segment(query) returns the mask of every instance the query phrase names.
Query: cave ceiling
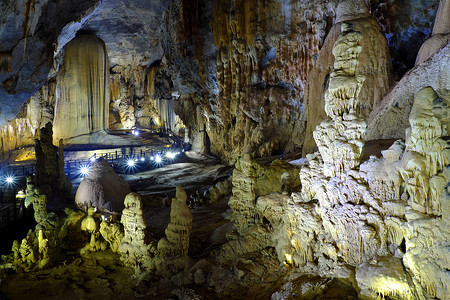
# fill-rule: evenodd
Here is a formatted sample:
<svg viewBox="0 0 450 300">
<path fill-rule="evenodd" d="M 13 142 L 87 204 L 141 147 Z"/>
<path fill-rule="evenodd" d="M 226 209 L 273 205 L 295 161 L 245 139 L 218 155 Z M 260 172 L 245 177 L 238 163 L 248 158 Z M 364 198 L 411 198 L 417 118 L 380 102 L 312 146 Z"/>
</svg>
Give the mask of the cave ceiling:
<svg viewBox="0 0 450 300">
<path fill-rule="evenodd" d="M 154 0 L 150 1 L 138 0 L 97 0 L 75 1 L 64 0 L 58 1 L 45 0 L 37 2 L 33 0 L 24 0 L 18 1 L 8 0 L 0 2 L 0 9 L 3 13 L 0 17 L 0 54 L 12 57 L 10 67 L 6 70 L 0 70 L 0 126 L 14 118 L 21 107 L 44 83 L 58 63 L 58 59 L 63 53 L 62 48 L 81 30 L 95 32 L 106 44 L 110 61 L 110 67 L 136 65 L 149 66 L 165 57 L 170 57 L 171 79 L 178 90 L 191 92 L 199 87 L 208 90 L 211 95 L 218 92 L 214 83 L 215 67 L 209 65 L 214 64 L 216 54 L 211 26 L 222 20 L 211 19 L 213 7 L 229 7 L 224 10 L 231 16 L 235 12 L 232 3 L 217 0 L 177 1 Z M 437 7 L 439 1 L 400 1 L 366 0 L 372 15 L 376 18 L 388 40 L 397 81 L 414 63 L 415 56 L 421 44 L 430 35 Z M 294 23 L 293 14 L 304 13 L 299 19 L 315 18 L 305 13 L 315 6 L 319 8 L 324 7 L 333 11 L 339 1 L 283 1 L 275 0 L 256 4 L 270 12 L 273 7 L 281 7 L 281 17 L 279 12 L 272 17 L 256 21 L 273 24 L 272 34 L 281 28 L 279 34 L 283 35 L 283 28 L 290 30 L 288 26 L 277 26 L 281 23 L 293 26 L 301 26 L 304 22 Z M 204 60 L 207 75 L 212 79 L 201 82 L 204 75 L 194 74 L 189 68 L 198 60 Z M 326 22 L 333 24 L 335 16 L 331 11 Z M 201 37 L 197 40 L 191 38 L 185 34 L 196 34 Z M 204 56 L 199 59 L 199 53 Z M 325 33 L 330 26 L 326 26 Z M 185 61 L 179 61 L 184 57 Z"/>
</svg>

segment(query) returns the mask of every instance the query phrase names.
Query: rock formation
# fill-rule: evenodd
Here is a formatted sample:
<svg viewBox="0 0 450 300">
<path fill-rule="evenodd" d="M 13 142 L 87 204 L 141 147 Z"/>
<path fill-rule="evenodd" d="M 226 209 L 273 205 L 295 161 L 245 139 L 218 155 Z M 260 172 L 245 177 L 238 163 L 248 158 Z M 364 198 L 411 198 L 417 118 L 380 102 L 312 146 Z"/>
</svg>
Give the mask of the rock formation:
<svg viewBox="0 0 450 300">
<path fill-rule="evenodd" d="M 108 243 L 110 247 L 113 252 L 118 252 L 124 236 L 124 232 L 121 223 L 109 220 L 105 217 L 100 224 L 100 228 L 99 230 L 102 237 Z"/>
<path fill-rule="evenodd" d="M 52 101 L 54 105 L 54 95 L 55 81 L 49 80 L 40 90 L 27 101 L 15 118 L 0 129 L 1 143 L 2 147 L 0 151 L 6 155 L 9 151 L 25 146 L 32 146 L 34 143 L 34 139 L 39 138 L 39 129 L 49 122 L 53 121 L 53 112 Z M 9 157 L 3 157 L 6 159 Z"/>
<path fill-rule="evenodd" d="M 75 21 L 83 14 L 92 12 L 98 1 L 94 0 L 89 0 L 82 3 L 76 3 L 65 0 L 58 5 L 54 5 L 48 0 L 41 1 L 26 1 L 22 2 L 12 1 L 1 1 L 0 6 L 1 15 L 0 20 L 0 38 L 2 42 L 0 48 L 1 57 L 0 78 L 1 85 L 0 90 L 1 107 L 0 122 L 1 126 L 14 119 L 22 106 L 46 81 L 53 63 L 54 47 L 62 28 L 69 22 Z"/>
<path fill-rule="evenodd" d="M 71 192 L 72 184 L 67 177 L 64 170 L 64 157 L 62 140 L 59 143 L 59 147 L 54 146 L 52 141 L 53 133 L 51 123 L 47 123 L 45 127 L 41 128 L 40 133 L 40 139 L 35 139 L 36 165 L 36 174 L 34 180 L 40 194 L 46 194 L 52 206 L 56 206 L 69 201 Z"/>
<path fill-rule="evenodd" d="M 98 220 L 98 216 L 95 216 L 97 209 L 93 207 L 89 207 L 87 211 L 87 216 L 83 219 L 81 223 L 81 227 L 80 227 L 82 231 L 86 231 L 90 236 L 89 243 L 84 247 L 80 250 L 80 254 L 84 254 L 89 251 L 93 251 L 106 250 L 107 244 L 105 241 L 100 239 L 100 235 L 99 228 L 100 220 Z"/>
<path fill-rule="evenodd" d="M 89 166 L 89 171 L 80 184 L 75 197 L 75 202 L 79 208 L 86 211 L 90 207 L 95 207 L 100 210 L 113 211 L 121 211 L 124 207 L 124 201 L 125 197 L 130 191 L 129 185 L 117 174 L 105 159 L 102 158 L 98 159 Z"/>
<path fill-rule="evenodd" d="M 339 61 L 340 57 L 333 57 L 335 51 L 333 46 L 340 34 L 341 28 L 343 22 L 351 24 L 354 31 L 362 33 L 360 44 L 362 48 L 359 55 L 359 64 L 353 66 L 358 74 L 365 76 L 365 84 L 361 86 L 359 107 L 356 111 L 366 117 L 381 100 L 392 84 L 392 64 L 386 39 L 375 19 L 371 17 L 364 1 L 343 1 L 339 3 L 337 9 L 336 22 L 333 26 L 328 34 L 315 62 L 314 67 L 308 76 L 308 82 L 305 96 L 308 114 L 305 141 L 303 145 L 303 154 L 311 153 L 314 148 L 314 141 L 312 138 L 313 129 L 326 117 L 325 92 L 333 89 L 331 78 L 332 78 L 333 64 L 336 66 L 335 60 Z M 350 65 L 338 67 L 351 68 L 352 59 L 345 57 L 346 61 Z M 341 47 L 347 47 L 344 42 Z"/>
<path fill-rule="evenodd" d="M 25 207 L 32 205 L 34 212 L 34 218 L 37 224 L 41 224 L 46 220 L 47 216 L 47 206 L 48 202 L 47 199 L 47 195 L 43 193 L 40 189 L 35 186 L 34 180 L 34 176 L 28 176 L 27 179 L 26 196 L 24 204 Z"/>
<path fill-rule="evenodd" d="M 314 1 L 290 3 L 278 0 L 264 2 L 201 0 L 192 3 L 181 0 L 168 2 L 160 0 L 149 3 L 131 1 L 97 2 L 97 6 L 87 10 L 94 2 L 88 1 L 73 9 L 73 3 L 66 5 L 71 12 L 65 12 L 62 7 L 55 8 L 48 2 L 38 4 L 30 2 L 27 10 L 19 4 L 3 7 L 6 13 L 13 8 L 24 13 L 5 14 L 5 37 L 1 52 L 6 71 L 12 58 L 11 72 L 2 74 L 0 92 L 5 91 L 3 99 L 10 99 L 11 92 L 22 102 L 42 84 L 43 73 L 47 75 L 51 59 L 44 60 L 45 64 L 29 63 L 28 57 L 53 56 L 53 67 L 49 75 L 51 81 L 60 68 L 64 48 L 80 29 L 96 33 L 105 43 L 112 69 L 111 94 L 111 109 L 107 113 L 111 119 L 111 128 L 128 128 L 134 126 L 164 126 L 169 123 L 175 132 L 187 125 L 191 141 L 200 133 L 199 137 L 212 142 L 212 152 L 228 162 L 235 162 L 239 155 L 246 153 L 262 156 L 302 149 L 307 113 L 310 120 L 307 131 L 305 153 L 313 147 L 312 131 L 325 115 L 322 109 L 325 78 L 332 66 L 331 46 L 339 33 L 339 25 L 344 19 L 359 18 L 354 24 L 357 31 L 366 32 L 373 39 L 363 39 L 362 44 L 371 43 L 373 51 L 363 52 L 359 67 L 367 77 L 367 92 L 363 86 L 362 98 L 376 104 L 390 85 L 390 61 L 385 40 L 374 20 L 368 22 L 369 14 L 362 1 L 343 3 L 339 1 Z M 419 2 L 403 2 L 398 0 L 383 2 L 371 0 L 366 2 L 389 42 L 394 64 L 404 72 L 410 67 L 409 62 L 416 53 L 416 48 L 427 36 L 435 14 L 438 1 Z M 4 149 L 19 147 L 36 135 L 36 118 L 19 116 L 3 130 Z M 50 22 L 41 15 L 48 10 L 50 16 L 57 11 L 70 18 L 86 9 L 86 14 L 66 25 L 57 40 L 54 33 L 59 33 L 64 18 L 55 17 L 55 22 L 37 28 L 60 28 L 42 37 L 40 31 L 34 32 L 35 25 Z M 23 84 L 22 72 L 31 73 L 33 84 Z M 10 115 L 19 111 L 19 106 L 10 111 L 9 105 L 2 111 Z M 380 74 L 380 83 L 370 88 L 368 82 L 375 82 L 376 74 Z M 401 121 L 402 132 L 407 125 L 407 111 Z M 20 58 L 27 59 L 27 68 L 20 68 Z M 35 52 L 46 44 L 45 53 Z M 24 32 L 30 34 L 28 38 L 20 39 Z M 44 125 L 50 116 L 42 116 Z M 14 21 L 28 26 L 14 26 Z M 75 143 L 88 141 L 79 137 Z M 28 42 L 36 46 L 23 48 Z M 111 22 L 117 18 L 124 22 Z M 47 105 L 39 105 L 46 111 Z M 18 138 L 25 133 L 26 139 Z M 369 102 L 367 109 L 372 110 Z"/>
<path fill-rule="evenodd" d="M 368 129 L 365 140 L 384 139 L 393 139 L 404 138 L 404 132 L 409 126 L 408 119 L 413 103 L 414 95 L 423 88 L 430 86 L 443 98 L 449 98 L 450 82 L 450 54 L 450 46 L 448 42 L 449 30 L 448 24 L 449 6 L 449 1 L 441 1 L 436 18 L 432 37 L 424 43 L 416 58 L 416 64 L 413 69 L 409 70 L 374 109 L 368 117 Z"/>
<path fill-rule="evenodd" d="M 165 230 L 166 238 L 162 238 L 158 243 L 158 257 L 167 259 L 187 256 L 189 248 L 189 236 L 191 231 L 193 218 L 192 214 L 186 203 L 187 199 L 186 193 L 179 185 L 176 189 L 176 198 L 173 198 L 171 203 L 170 222 Z"/>
<path fill-rule="evenodd" d="M 66 46 L 64 57 L 64 61 L 59 73 L 58 82 L 59 91 L 55 108 L 54 130 L 56 140 L 62 139 L 66 140 L 77 136 L 96 132 L 108 128 L 109 124 L 109 72 L 108 57 L 105 46 L 103 41 L 94 35 L 90 34 L 80 34 L 69 43 Z"/>
<path fill-rule="evenodd" d="M 449 216 L 448 209 L 450 194 L 448 190 L 450 157 L 448 141 L 448 99 L 442 98 L 431 88 L 424 88 L 415 95 L 414 104 L 409 118 L 411 129 L 407 131 L 407 142 L 397 141 L 378 158 L 373 155 L 366 163 L 360 160 L 365 142 L 360 138 L 365 128 L 365 121 L 357 112 L 359 86 L 365 81 L 355 79 L 359 74 L 354 72 L 358 59 L 360 34 L 343 25 L 343 31 L 335 43 L 333 49 L 334 54 L 344 59 L 337 59 L 326 95 L 326 112 L 330 116 L 317 127 L 314 135 L 320 151 L 307 156 L 307 164 L 301 168 L 300 177 L 302 188 L 301 193 L 284 194 L 276 193 L 265 196 L 258 196 L 258 180 L 265 177 L 246 156 L 239 161 L 233 174 L 233 196 L 230 200 L 231 214 L 237 233 L 228 235 L 228 243 L 223 246 L 218 257 L 219 261 L 229 263 L 237 260 L 239 256 L 274 247 L 278 260 L 304 274 L 355 281 L 362 295 L 371 298 L 390 296 L 405 299 L 435 297 L 443 300 L 449 292 L 448 259 Z"/>
<path fill-rule="evenodd" d="M 413 104 L 414 96 L 421 89 L 429 86 L 433 88 L 440 97 L 449 98 L 450 82 L 450 44 L 447 44 L 445 47 L 427 60 L 416 66 L 405 74 L 401 80 L 386 94 L 382 101 L 378 104 L 367 118 L 368 126 L 365 138 L 366 140 L 385 139 L 395 139 L 404 138 L 405 131 L 409 126 L 408 118 Z"/>
<path fill-rule="evenodd" d="M 126 197 L 124 203 L 125 207 L 122 212 L 121 223 L 124 229 L 124 236 L 118 250 L 121 255 L 121 259 L 126 265 L 137 268 L 150 269 L 152 262 L 152 255 L 156 249 L 152 243 L 148 243 L 146 239 L 146 223 L 144 218 L 142 201 L 140 195 L 136 193 L 129 193 Z"/>
<path fill-rule="evenodd" d="M 362 48 L 360 42 L 363 36 L 360 32 L 353 31 L 352 25 L 347 23 L 341 23 L 341 32 L 333 47 L 333 53 L 335 57 L 334 68 L 329 80 L 328 88 L 325 94 L 325 111 L 328 117 L 321 124 L 317 126 L 313 134 L 315 140 L 320 152 L 325 165 L 324 174 L 331 177 L 340 177 L 350 170 L 355 168 L 359 165 L 362 155 L 362 151 L 364 143 L 362 136 L 366 128 L 366 121 L 361 117 L 362 105 L 359 98 L 362 87 L 365 81 L 365 76 L 356 74 L 356 70 L 359 63 L 358 58 Z"/>
</svg>

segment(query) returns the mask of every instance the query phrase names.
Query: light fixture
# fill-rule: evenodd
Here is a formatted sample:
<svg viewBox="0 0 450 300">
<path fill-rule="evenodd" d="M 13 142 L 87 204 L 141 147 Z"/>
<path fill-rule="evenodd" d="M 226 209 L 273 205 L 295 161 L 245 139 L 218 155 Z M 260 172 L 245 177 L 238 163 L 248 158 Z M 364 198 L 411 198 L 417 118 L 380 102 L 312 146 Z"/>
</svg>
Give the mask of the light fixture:
<svg viewBox="0 0 450 300">
<path fill-rule="evenodd" d="M 139 131 L 137 130 L 132 130 L 132 134 L 136 136 L 139 136 Z"/>
<path fill-rule="evenodd" d="M 7 176 L 6 179 L 6 183 L 8 184 L 12 184 L 14 181 L 14 177 L 10 176 Z"/>
<path fill-rule="evenodd" d="M 157 163 L 161 163 L 162 161 L 162 159 L 160 155 L 156 155 L 155 158 L 155 162 Z"/>
<path fill-rule="evenodd" d="M 177 153 L 171 152 L 167 152 L 165 155 L 166 157 L 170 159 L 174 159 L 176 157 Z"/>
<path fill-rule="evenodd" d="M 129 159 L 127 162 L 128 167 L 134 167 L 135 165 L 135 161 L 133 159 Z"/>
<path fill-rule="evenodd" d="M 82 166 L 80 169 L 80 173 L 82 176 L 86 176 L 89 172 L 89 167 L 87 166 Z"/>
<path fill-rule="evenodd" d="M 140 159 L 142 162 L 146 160 L 145 159 L 144 157 L 140 157 L 142 158 Z"/>
</svg>

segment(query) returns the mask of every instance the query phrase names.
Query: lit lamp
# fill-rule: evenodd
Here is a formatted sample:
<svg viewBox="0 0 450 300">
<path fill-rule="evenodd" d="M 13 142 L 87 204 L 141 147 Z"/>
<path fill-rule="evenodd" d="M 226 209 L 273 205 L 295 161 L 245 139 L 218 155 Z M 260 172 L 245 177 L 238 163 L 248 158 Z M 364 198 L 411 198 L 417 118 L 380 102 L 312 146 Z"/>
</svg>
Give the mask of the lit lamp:
<svg viewBox="0 0 450 300">
<path fill-rule="evenodd" d="M 21 200 L 27 197 L 26 196 L 26 195 L 23 190 L 20 190 L 16 195 L 16 199 Z"/>
<path fill-rule="evenodd" d="M 7 176 L 6 178 L 6 182 L 9 186 L 10 185 L 14 183 L 14 177 L 10 176 Z"/>
<path fill-rule="evenodd" d="M 88 166 L 82 166 L 80 169 L 79 173 L 80 171 L 80 173 L 83 177 L 87 175 L 89 173 L 89 169 Z"/>
</svg>

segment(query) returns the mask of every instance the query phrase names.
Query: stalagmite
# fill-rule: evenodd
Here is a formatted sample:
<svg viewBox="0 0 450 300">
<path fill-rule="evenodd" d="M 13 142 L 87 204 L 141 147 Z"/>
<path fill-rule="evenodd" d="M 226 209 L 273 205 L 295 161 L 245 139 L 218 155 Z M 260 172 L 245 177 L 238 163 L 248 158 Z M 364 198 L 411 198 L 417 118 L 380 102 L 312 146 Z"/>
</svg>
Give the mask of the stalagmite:
<svg viewBox="0 0 450 300">
<path fill-rule="evenodd" d="M 101 210 L 112 211 L 121 211 L 124 207 L 124 200 L 127 194 L 130 193 L 130 187 L 114 170 L 105 159 L 101 158 L 91 164 L 88 172 L 79 185 L 75 198 L 75 202 L 79 208 L 87 211 L 88 208 L 92 206 Z"/>
<path fill-rule="evenodd" d="M 122 212 L 121 222 L 124 229 L 124 236 L 118 250 L 121 255 L 121 260 L 127 265 L 136 268 L 143 268 L 145 269 L 150 268 L 152 261 L 151 255 L 154 245 L 150 243 L 146 243 L 146 224 L 143 213 L 143 207 L 142 200 L 139 194 L 135 193 L 129 193 L 125 198 L 124 203 L 125 207 Z"/>
<path fill-rule="evenodd" d="M 416 94 L 414 104 L 409 119 L 411 126 L 406 143 L 406 150 L 402 160 L 402 164 L 399 168 L 400 173 L 405 183 L 405 190 L 410 196 L 408 204 L 413 208 L 422 212 L 432 213 L 438 215 L 442 214 L 440 202 L 440 195 L 448 183 L 448 179 L 445 171 L 450 163 L 450 145 L 446 137 L 449 131 L 447 122 L 448 116 L 448 108 L 447 115 L 442 115 L 441 111 L 442 107 L 449 108 L 450 102 L 444 99 L 439 98 L 432 88 L 424 88 Z"/>
<path fill-rule="evenodd" d="M 333 53 L 336 57 L 334 65 L 334 69 L 330 76 L 330 81 L 328 89 L 325 94 L 325 110 L 328 116 L 316 129 L 313 135 L 322 157 L 324 161 L 324 174 L 333 177 L 341 177 L 345 172 L 358 166 L 362 155 L 362 150 L 364 143 L 362 136 L 366 128 L 366 122 L 360 115 L 360 105 L 359 94 L 364 83 L 365 77 L 361 75 L 356 75 L 356 69 L 358 65 L 358 56 L 362 49 L 359 43 L 362 38 L 362 33 L 353 31 L 352 24 L 342 23 L 341 28 L 342 32 L 336 41 L 333 48 Z"/>
<path fill-rule="evenodd" d="M 311 153 L 314 149 L 313 131 L 323 118 L 335 108 L 327 105 L 326 93 L 335 94 L 337 102 L 342 96 L 358 99 L 358 103 L 347 102 L 348 108 L 353 107 L 357 113 L 365 117 L 369 114 L 376 105 L 380 102 L 392 83 L 392 65 L 387 41 L 375 19 L 371 17 L 365 1 L 344 0 L 339 2 L 336 11 L 336 22 L 329 32 L 315 62 L 315 66 L 308 75 L 308 80 L 305 95 L 308 113 L 308 118 L 305 140 L 302 151 L 304 155 Z M 341 64 L 341 58 L 345 63 L 341 66 L 361 75 L 356 77 L 340 77 L 333 80 L 330 72 Z M 343 43 L 336 47 L 335 41 L 343 38 L 342 27 L 344 23 L 351 24 L 353 31 L 359 33 L 353 33 L 347 38 L 347 42 Z M 345 84 L 346 88 L 334 91 L 333 85 Z M 356 38 L 359 38 L 358 43 L 362 48 L 350 46 L 356 42 Z M 342 58 L 334 53 L 341 52 Z M 364 86 L 361 81 L 365 77 Z M 343 51 L 346 47 L 350 51 Z M 358 55 L 358 62 L 354 59 Z M 331 90 L 326 88 L 331 86 Z"/>
<path fill-rule="evenodd" d="M 187 256 L 189 247 L 189 237 L 192 227 L 193 216 L 189 208 L 186 203 L 187 197 L 186 192 L 179 185 L 176 190 L 176 198 L 173 199 L 171 204 L 170 221 L 166 230 L 165 229 L 166 238 L 161 239 L 158 243 L 158 252 L 159 256 L 169 258 L 183 257 Z"/>
<path fill-rule="evenodd" d="M 104 42 L 94 35 L 88 34 L 80 34 L 67 44 L 66 47 L 63 66 L 60 71 L 58 81 L 58 91 L 54 122 L 55 140 L 63 139 L 66 140 L 76 136 L 88 134 L 107 129 L 109 125 L 109 73 L 108 58 Z"/>
</svg>

